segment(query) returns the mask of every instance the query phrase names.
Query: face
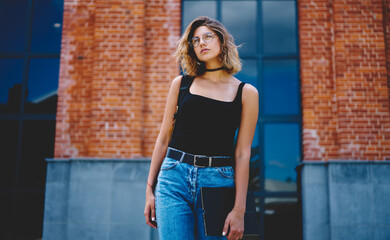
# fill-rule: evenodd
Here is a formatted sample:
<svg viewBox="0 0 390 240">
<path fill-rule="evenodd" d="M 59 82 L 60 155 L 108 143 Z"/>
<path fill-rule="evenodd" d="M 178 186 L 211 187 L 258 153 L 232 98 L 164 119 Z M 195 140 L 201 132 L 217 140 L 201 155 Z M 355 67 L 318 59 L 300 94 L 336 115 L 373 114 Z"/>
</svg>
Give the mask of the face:
<svg viewBox="0 0 390 240">
<path fill-rule="evenodd" d="M 192 42 L 197 44 L 197 45 L 194 49 L 196 55 L 200 61 L 205 62 L 206 62 L 217 59 L 219 55 L 221 50 L 220 41 L 218 35 L 206 26 L 200 26 L 195 30 Z"/>
</svg>

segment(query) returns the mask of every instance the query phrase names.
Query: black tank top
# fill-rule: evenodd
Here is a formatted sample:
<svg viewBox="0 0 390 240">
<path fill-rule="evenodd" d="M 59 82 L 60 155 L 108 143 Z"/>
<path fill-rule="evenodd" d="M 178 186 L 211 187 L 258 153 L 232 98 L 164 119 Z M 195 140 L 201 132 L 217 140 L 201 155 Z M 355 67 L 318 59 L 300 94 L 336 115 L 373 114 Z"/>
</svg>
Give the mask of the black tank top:
<svg viewBox="0 0 390 240">
<path fill-rule="evenodd" d="M 180 104 L 175 126 L 169 146 L 176 149 L 192 154 L 212 156 L 229 156 L 234 157 L 234 138 L 236 131 L 240 124 L 242 104 L 241 100 L 242 93 L 242 89 L 245 83 L 241 82 L 238 88 L 235 99 L 231 102 L 222 101 L 190 93 L 189 86 L 185 91 L 184 95 Z"/>
</svg>

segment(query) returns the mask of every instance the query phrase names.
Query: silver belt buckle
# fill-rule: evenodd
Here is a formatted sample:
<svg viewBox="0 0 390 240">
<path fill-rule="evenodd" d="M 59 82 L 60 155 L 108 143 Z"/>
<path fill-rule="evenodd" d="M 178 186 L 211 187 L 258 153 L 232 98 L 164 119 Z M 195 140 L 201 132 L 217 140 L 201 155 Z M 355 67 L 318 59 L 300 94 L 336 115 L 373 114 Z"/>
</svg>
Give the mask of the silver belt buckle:
<svg viewBox="0 0 390 240">
<path fill-rule="evenodd" d="M 203 168 L 207 166 L 201 166 L 196 164 L 196 161 L 197 157 L 206 157 L 208 156 L 202 155 L 194 155 L 194 166 L 197 167 L 202 167 Z M 207 157 L 209 158 L 209 163 L 208 167 L 212 166 L 211 165 L 212 157 Z"/>
</svg>

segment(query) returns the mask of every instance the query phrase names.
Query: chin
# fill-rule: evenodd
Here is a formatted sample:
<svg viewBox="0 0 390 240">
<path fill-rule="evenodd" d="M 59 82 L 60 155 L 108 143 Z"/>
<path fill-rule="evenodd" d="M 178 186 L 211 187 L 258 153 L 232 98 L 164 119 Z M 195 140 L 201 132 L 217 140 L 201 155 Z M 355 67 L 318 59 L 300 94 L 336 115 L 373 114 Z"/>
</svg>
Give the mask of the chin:
<svg viewBox="0 0 390 240">
<path fill-rule="evenodd" d="M 205 62 L 212 60 L 217 59 L 218 56 L 209 56 L 205 57 L 207 56 L 203 56 L 199 58 L 198 56 L 198 58 L 200 61 Z"/>
</svg>

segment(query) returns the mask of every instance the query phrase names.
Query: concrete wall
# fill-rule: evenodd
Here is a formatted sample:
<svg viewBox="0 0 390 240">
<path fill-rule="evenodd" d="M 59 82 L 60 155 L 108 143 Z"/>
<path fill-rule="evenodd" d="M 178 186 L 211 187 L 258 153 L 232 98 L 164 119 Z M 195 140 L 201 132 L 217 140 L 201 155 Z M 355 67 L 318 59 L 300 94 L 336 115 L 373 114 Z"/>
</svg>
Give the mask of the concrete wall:
<svg viewBox="0 0 390 240">
<path fill-rule="evenodd" d="M 149 159 L 129 160 L 121 160 L 80 159 L 62 160 L 48 159 L 43 235 L 44 240 L 61 240 L 70 239 L 74 240 L 99 239 L 136 239 L 149 240 L 158 239 L 157 230 L 150 227 L 145 223 L 144 213 L 146 182 L 150 164 Z"/>
<path fill-rule="evenodd" d="M 390 162 L 370 161 L 346 161 L 340 162 L 303 163 L 300 168 L 302 176 L 303 235 L 305 240 L 334 240 L 339 239 L 346 240 L 350 239 L 357 240 L 386 240 L 390 239 L 390 209 L 389 205 L 390 193 Z"/>
<path fill-rule="evenodd" d="M 146 225 L 143 214 L 145 201 L 145 185 L 150 164 L 149 159 L 128 160 L 118 159 L 76 159 L 64 160 L 48 159 L 43 236 L 44 240 L 83 239 L 129 239 L 158 240 L 157 231 Z M 390 197 L 390 162 L 372 161 L 339 161 L 337 162 L 303 162 L 299 168 L 301 176 L 302 198 L 303 232 L 304 240 L 367 240 L 390 240 L 390 209 L 388 204 Z"/>
</svg>

